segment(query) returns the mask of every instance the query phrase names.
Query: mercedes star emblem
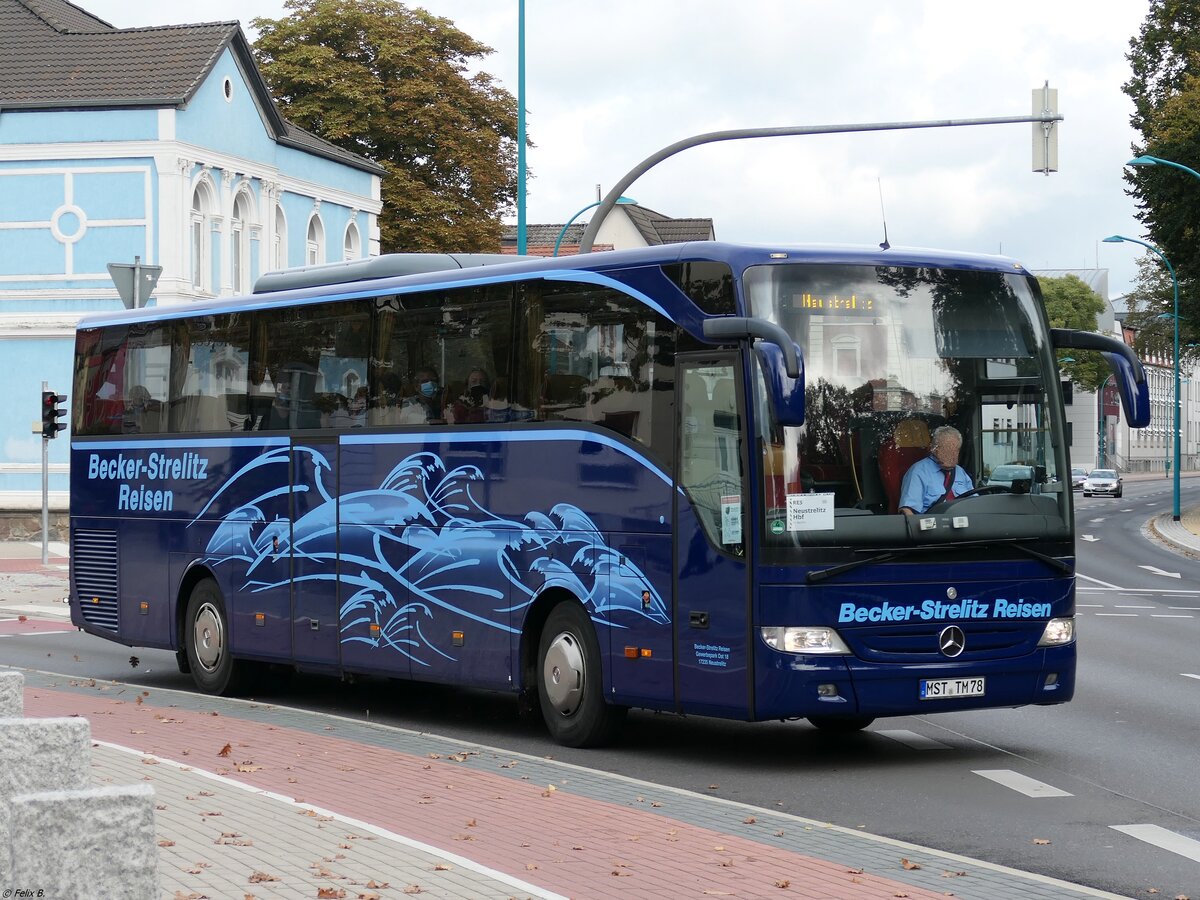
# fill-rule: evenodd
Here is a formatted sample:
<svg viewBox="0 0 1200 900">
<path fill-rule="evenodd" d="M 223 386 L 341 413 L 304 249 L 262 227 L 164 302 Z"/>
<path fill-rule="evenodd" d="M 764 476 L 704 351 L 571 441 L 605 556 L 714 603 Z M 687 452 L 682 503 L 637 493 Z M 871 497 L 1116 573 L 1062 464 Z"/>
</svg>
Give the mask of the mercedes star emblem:
<svg viewBox="0 0 1200 900">
<path fill-rule="evenodd" d="M 951 658 L 959 656 L 965 650 L 965 636 L 961 628 L 954 624 L 943 629 L 939 634 L 938 643 L 939 651 L 945 656 Z"/>
</svg>

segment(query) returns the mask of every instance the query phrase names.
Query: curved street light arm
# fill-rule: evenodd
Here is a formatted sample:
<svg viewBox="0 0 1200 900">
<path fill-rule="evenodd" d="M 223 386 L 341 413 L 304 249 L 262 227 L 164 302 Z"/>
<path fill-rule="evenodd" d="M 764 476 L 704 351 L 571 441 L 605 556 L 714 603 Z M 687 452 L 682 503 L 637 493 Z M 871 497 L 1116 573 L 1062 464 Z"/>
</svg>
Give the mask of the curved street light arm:
<svg viewBox="0 0 1200 900">
<path fill-rule="evenodd" d="M 626 189 L 639 177 L 658 163 L 688 148 L 710 143 L 751 138 L 918 129 L 980 125 L 1062 121 L 1063 115 L 1046 113 L 1042 115 L 887 123 L 874 123 L 739 129 L 713 132 L 692 136 L 665 147 L 641 162 L 620 179 L 601 201 L 599 208 L 592 218 L 581 240 L 580 253 L 591 252 L 596 236 L 603 221 Z"/>
</svg>

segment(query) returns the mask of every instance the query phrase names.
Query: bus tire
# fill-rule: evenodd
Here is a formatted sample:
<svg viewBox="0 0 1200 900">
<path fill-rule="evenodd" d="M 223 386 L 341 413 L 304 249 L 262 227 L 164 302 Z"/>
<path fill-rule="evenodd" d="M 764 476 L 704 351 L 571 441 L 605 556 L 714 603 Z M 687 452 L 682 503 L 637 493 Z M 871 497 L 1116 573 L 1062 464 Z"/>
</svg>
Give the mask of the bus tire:
<svg viewBox="0 0 1200 900">
<path fill-rule="evenodd" d="M 862 716 L 809 716 L 808 720 L 810 724 L 822 731 L 833 733 L 850 733 L 860 731 L 866 728 L 874 721 L 874 717 Z"/>
<path fill-rule="evenodd" d="M 231 656 L 229 621 L 221 591 L 213 578 L 205 578 L 194 586 L 188 600 L 185 622 L 185 644 L 189 668 L 194 682 L 201 691 L 211 694 L 230 694 L 237 690 L 244 664 L 240 664 Z"/>
<path fill-rule="evenodd" d="M 608 704 L 604 699 L 601 656 L 594 628 L 584 608 L 575 601 L 566 601 L 555 606 L 546 620 L 539 643 L 538 670 L 538 695 L 543 718 L 553 739 L 563 745 L 573 747 L 594 747 L 608 742 L 614 737 L 627 709 Z"/>
</svg>

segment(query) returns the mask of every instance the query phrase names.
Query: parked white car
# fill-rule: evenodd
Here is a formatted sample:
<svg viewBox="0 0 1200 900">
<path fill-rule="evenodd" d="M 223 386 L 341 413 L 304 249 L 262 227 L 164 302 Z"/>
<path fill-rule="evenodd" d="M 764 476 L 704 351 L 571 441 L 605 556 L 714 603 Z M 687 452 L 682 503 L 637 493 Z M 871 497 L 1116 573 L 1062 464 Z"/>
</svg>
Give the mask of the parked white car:
<svg viewBox="0 0 1200 900">
<path fill-rule="evenodd" d="M 1082 489 L 1086 481 L 1088 473 L 1083 467 L 1072 467 L 1071 472 L 1071 476 L 1072 490 L 1078 490 Z"/>
<path fill-rule="evenodd" d="M 1084 483 L 1083 490 L 1085 498 L 1094 495 L 1109 495 L 1119 498 L 1123 496 L 1123 485 L 1121 477 L 1116 471 L 1109 469 L 1095 469 L 1088 476 Z"/>
</svg>

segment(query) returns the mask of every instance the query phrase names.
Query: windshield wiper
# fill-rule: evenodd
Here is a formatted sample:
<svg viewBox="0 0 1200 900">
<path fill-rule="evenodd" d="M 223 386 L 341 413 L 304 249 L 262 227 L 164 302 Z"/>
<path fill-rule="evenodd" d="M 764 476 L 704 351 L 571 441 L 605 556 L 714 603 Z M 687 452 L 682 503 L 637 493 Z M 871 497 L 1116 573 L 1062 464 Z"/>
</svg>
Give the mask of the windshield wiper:
<svg viewBox="0 0 1200 900">
<path fill-rule="evenodd" d="M 863 558 L 828 568 L 808 572 L 805 577 L 806 584 L 818 583 L 836 575 L 850 571 L 869 564 L 888 561 L 896 557 L 898 553 L 894 551 Z"/>
<path fill-rule="evenodd" d="M 903 555 L 976 546 L 1010 546 L 1019 551 L 1046 564 L 1064 574 L 1069 575 L 1075 574 L 1073 567 L 1056 558 L 1043 553 L 1025 545 L 1017 540 L 995 542 L 991 541 L 975 541 L 954 545 L 934 544 L 900 548 L 872 556 L 865 557 L 827 568 L 808 572 L 805 577 L 806 584 L 814 584 L 867 565 L 889 561 Z"/>
<path fill-rule="evenodd" d="M 1006 545 L 1014 547 L 1029 556 L 1043 562 L 1064 574 L 1069 575 L 1074 575 L 1074 568 L 1070 565 L 1057 558 L 1045 554 L 1026 545 L 1018 540 L 1002 542 Z"/>
</svg>

